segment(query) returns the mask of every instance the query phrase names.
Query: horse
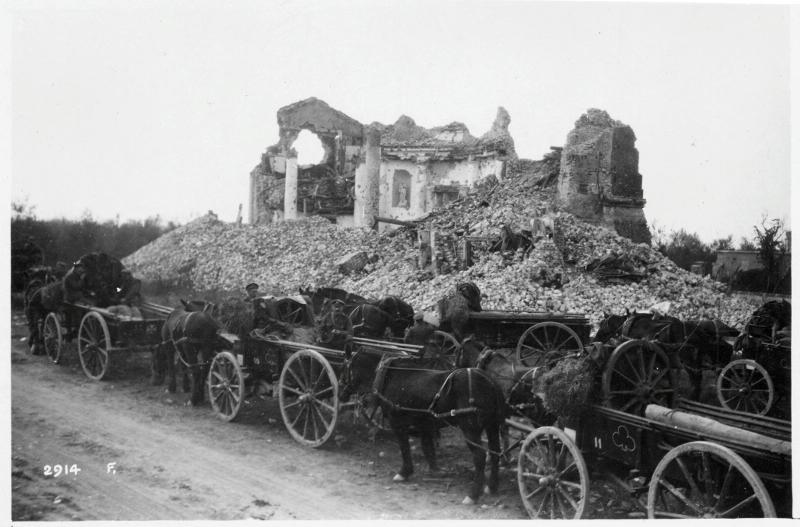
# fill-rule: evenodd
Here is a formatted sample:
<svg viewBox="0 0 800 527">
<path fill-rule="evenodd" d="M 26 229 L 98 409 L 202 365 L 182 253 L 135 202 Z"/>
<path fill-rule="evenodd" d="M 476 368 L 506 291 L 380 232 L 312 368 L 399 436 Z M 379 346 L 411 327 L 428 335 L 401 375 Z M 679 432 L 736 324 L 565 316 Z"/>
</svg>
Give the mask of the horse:
<svg viewBox="0 0 800 527">
<path fill-rule="evenodd" d="M 452 332 L 459 341 L 467 334 L 469 327 L 469 312 L 481 312 L 481 293 L 477 286 L 472 282 L 466 282 L 457 284 L 455 291 L 441 299 L 437 304 L 441 331 Z"/>
<path fill-rule="evenodd" d="M 176 390 L 176 362 L 182 373 L 183 392 L 191 392 L 191 406 L 202 404 L 204 380 L 208 372 L 209 363 L 217 346 L 224 346 L 224 341 L 218 337 L 221 327 L 212 315 L 215 305 L 202 301 L 188 301 L 181 300 L 182 306 L 174 309 L 169 315 L 162 326 L 161 335 L 162 341 L 154 351 L 152 359 L 152 383 L 157 386 L 163 382 L 165 372 L 168 378 L 168 391 L 173 394 Z"/>
<path fill-rule="evenodd" d="M 387 296 L 372 304 L 391 316 L 389 327 L 394 337 L 403 338 L 405 330 L 413 324 L 414 310 L 412 306 L 397 296 Z"/>
<path fill-rule="evenodd" d="M 484 372 L 473 368 L 445 371 L 428 369 L 417 359 L 402 357 L 379 357 L 368 352 L 357 352 L 348 359 L 343 378 L 347 386 L 344 393 L 363 393 L 372 391 L 372 404 L 379 404 L 397 439 L 402 458 L 402 466 L 393 479 L 398 482 L 406 481 L 414 472 L 409 443 L 409 434 L 413 429 L 420 434 L 422 449 L 431 471 L 438 471 L 433 437 L 436 431 L 446 425 L 458 427 L 462 432 L 472 456 L 475 472 L 469 492 L 462 503 L 474 504 L 484 489 L 486 456 L 481 444 L 482 433 L 486 433 L 490 458 L 489 493 L 496 493 L 498 485 L 498 470 L 500 443 L 499 432 L 506 411 L 502 392 Z"/>
<path fill-rule="evenodd" d="M 345 307 L 345 311 L 348 315 L 356 306 L 369 302 L 369 300 L 359 295 L 354 294 L 338 288 L 324 287 L 313 290 L 309 288 L 304 289 L 301 287 L 298 292 L 303 296 L 310 298 L 314 314 L 320 315 L 326 300 L 335 300 L 341 302 Z"/>
<path fill-rule="evenodd" d="M 63 285 L 62 281 L 57 281 L 37 288 L 32 292 L 27 300 L 25 307 L 25 313 L 29 331 L 29 344 L 31 353 L 35 355 L 44 353 L 42 343 L 41 324 L 48 313 L 60 311 L 63 298 Z"/>
</svg>

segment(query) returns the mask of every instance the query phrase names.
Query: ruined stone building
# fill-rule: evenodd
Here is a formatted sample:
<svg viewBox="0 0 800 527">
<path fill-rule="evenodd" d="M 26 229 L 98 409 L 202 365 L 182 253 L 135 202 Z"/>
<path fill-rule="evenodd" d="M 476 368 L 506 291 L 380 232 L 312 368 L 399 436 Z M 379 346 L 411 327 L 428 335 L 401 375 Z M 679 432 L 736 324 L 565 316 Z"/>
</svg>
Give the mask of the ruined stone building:
<svg viewBox="0 0 800 527">
<path fill-rule="evenodd" d="M 513 140 L 508 131 L 510 116 L 501 106 L 490 130 L 481 137 L 473 137 L 464 124 L 456 122 L 444 126 L 427 129 L 417 125 L 410 117 L 402 116 L 392 125 L 376 123 L 365 125 L 313 97 L 278 109 L 279 142 L 268 148 L 250 175 L 250 223 L 266 223 L 312 215 L 322 215 L 341 225 L 374 227 L 376 217 L 398 220 L 413 220 L 463 195 L 476 183 L 492 175 L 502 181 L 509 161 L 518 161 Z M 556 147 L 540 162 L 517 162 L 518 167 L 546 165 L 552 168 L 547 184 L 557 183 L 556 206 L 587 221 L 605 225 L 634 241 L 650 243 L 650 235 L 643 212 L 644 201 L 634 133 L 630 127 L 612 119 L 602 110 L 590 109 L 576 123 L 563 148 Z M 299 166 L 293 144 L 302 130 L 307 130 L 319 137 L 324 149 L 324 158 L 316 165 Z"/>
<path fill-rule="evenodd" d="M 315 214 L 325 216 L 339 224 L 372 227 L 376 216 L 406 221 L 417 218 L 465 193 L 473 184 L 488 176 L 503 177 L 507 161 L 516 158 L 513 140 L 508 132 L 509 114 L 501 107 L 492 128 L 480 138 L 473 137 L 464 124 L 455 122 L 445 126 L 428 129 L 418 126 L 410 117 L 402 116 L 392 126 L 373 123 L 366 126 L 316 98 L 310 98 L 278 109 L 279 143 L 268 148 L 250 175 L 250 223 L 265 223 Z M 320 164 L 299 167 L 293 144 L 301 130 L 307 130 L 319 137 L 325 152 Z"/>
<path fill-rule="evenodd" d="M 643 211 L 645 203 L 642 187 L 642 177 L 638 170 L 639 153 L 634 145 L 636 138 L 632 128 L 612 119 L 604 110 L 590 109 L 575 123 L 575 127 L 568 135 L 561 156 L 557 198 L 559 207 L 587 221 L 605 225 L 633 241 L 650 243 L 651 238 Z"/>
</svg>

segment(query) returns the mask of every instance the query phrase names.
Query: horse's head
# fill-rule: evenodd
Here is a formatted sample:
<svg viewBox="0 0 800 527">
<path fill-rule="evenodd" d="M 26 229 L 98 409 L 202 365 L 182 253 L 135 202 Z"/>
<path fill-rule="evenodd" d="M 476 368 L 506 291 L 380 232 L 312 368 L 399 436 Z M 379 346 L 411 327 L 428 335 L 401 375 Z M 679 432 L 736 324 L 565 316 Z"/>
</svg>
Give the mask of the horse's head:
<svg viewBox="0 0 800 527">
<path fill-rule="evenodd" d="M 626 315 L 606 314 L 605 318 L 600 323 L 599 328 L 593 339 L 594 341 L 601 342 L 606 342 L 613 337 L 617 336 L 621 333 L 622 327 L 629 315 L 626 309 Z"/>
<path fill-rule="evenodd" d="M 190 312 L 202 312 L 207 313 L 213 316 L 216 310 L 216 304 L 203 300 L 190 300 L 188 301 L 181 299 L 181 302 L 183 306 L 185 311 Z"/>
<path fill-rule="evenodd" d="M 484 343 L 480 341 L 473 335 L 468 335 L 462 341 L 456 357 L 456 367 L 460 368 L 471 367 L 477 367 L 484 352 L 489 349 Z"/>
</svg>

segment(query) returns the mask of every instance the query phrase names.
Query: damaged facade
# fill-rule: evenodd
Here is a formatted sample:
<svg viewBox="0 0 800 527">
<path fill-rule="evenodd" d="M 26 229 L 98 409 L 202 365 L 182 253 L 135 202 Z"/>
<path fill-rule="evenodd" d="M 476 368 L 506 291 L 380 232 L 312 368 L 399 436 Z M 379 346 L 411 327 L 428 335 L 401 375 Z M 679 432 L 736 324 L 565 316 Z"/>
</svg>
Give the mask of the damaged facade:
<svg viewBox="0 0 800 527">
<path fill-rule="evenodd" d="M 560 171 L 558 179 L 558 203 L 561 208 L 587 221 L 605 225 L 618 233 L 636 242 L 650 243 L 651 237 L 643 211 L 645 203 L 642 187 L 642 177 L 638 170 L 638 151 L 634 145 L 636 136 L 630 127 L 612 119 L 604 110 L 590 109 L 575 124 L 575 128 L 567 135 L 567 142 L 562 152 Z"/>
<path fill-rule="evenodd" d="M 365 126 L 314 97 L 281 108 L 277 113 L 280 137 L 279 142 L 268 148 L 250 175 L 250 223 L 266 223 L 316 214 L 326 216 L 339 224 L 372 227 L 376 217 L 410 221 L 460 196 L 481 179 L 492 176 L 502 180 L 507 160 L 516 159 L 513 140 L 508 132 L 509 114 L 501 107 L 491 129 L 479 138 L 472 136 L 464 124 L 455 122 L 445 126 L 428 129 L 418 126 L 410 117 L 402 116 L 392 126 L 375 123 Z M 292 146 L 301 130 L 308 130 L 319 137 L 325 152 L 323 160 L 318 165 L 298 166 L 297 155 Z"/>
</svg>

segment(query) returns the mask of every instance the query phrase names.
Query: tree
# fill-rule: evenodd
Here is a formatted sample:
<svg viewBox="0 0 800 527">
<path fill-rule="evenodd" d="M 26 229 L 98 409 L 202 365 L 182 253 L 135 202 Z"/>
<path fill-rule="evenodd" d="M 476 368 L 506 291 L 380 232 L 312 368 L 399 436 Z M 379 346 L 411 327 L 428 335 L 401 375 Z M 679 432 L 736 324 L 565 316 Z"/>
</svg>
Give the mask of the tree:
<svg viewBox="0 0 800 527">
<path fill-rule="evenodd" d="M 758 255 L 764 268 L 766 275 L 766 288 L 767 292 L 774 292 L 776 289 L 781 278 L 781 263 L 786 254 L 786 249 L 783 242 L 784 230 L 783 221 L 778 219 L 772 219 L 768 226 L 766 217 L 762 218 L 761 228 L 754 226 Z"/>
<path fill-rule="evenodd" d="M 741 237 L 739 244 L 739 250 L 746 251 L 752 251 L 757 250 L 755 243 L 751 240 L 745 237 Z"/>
<path fill-rule="evenodd" d="M 682 228 L 678 231 L 674 231 L 670 234 L 668 243 L 666 249 L 665 255 L 683 269 L 690 270 L 692 264 L 697 261 L 710 262 L 713 256 L 713 253 L 710 247 L 704 244 L 696 233 L 689 233 Z"/>
<path fill-rule="evenodd" d="M 725 238 L 719 238 L 711 242 L 710 246 L 710 250 L 715 253 L 721 250 L 733 250 L 733 237 L 734 236 L 730 235 Z"/>
</svg>

